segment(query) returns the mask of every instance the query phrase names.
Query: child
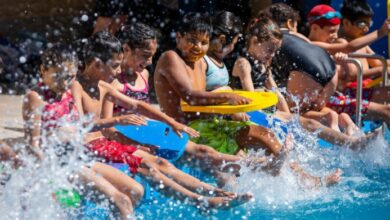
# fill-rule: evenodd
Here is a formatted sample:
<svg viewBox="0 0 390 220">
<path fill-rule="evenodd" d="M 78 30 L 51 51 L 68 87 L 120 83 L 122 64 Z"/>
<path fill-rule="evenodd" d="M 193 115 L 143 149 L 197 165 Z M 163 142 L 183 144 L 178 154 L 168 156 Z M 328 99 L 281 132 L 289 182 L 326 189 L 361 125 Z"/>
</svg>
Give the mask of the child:
<svg viewBox="0 0 390 220">
<path fill-rule="evenodd" d="M 232 74 L 233 76 L 232 83 L 237 88 L 249 91 L 266 88 L 271 90 L 278 89 L 271 72 L 269 68 L 272 58 L 277 50 L 280 48 L 282 41 L 282 34 L 277 26 L 271 20 L 266 17 L 261 17 L 252 20 L 252 23 L 249 25 L 247 37 L 247 47 L 245 52 L 236 61 L 234 65 Z M 279 110 L 289 113 L 289 108 L 282 94 L 278 90 L 277 92 L 279 100 L 277 106 Z"/>
<path fill-rule="evenodd" d="M 92 114 L 96 119 L 96 128 L 111 127 L 116 124 L 145 124 L 145 120 L 141 116 L 135 115 L 124 115 L 101 119 L 100 116 L 106 108 L 113 110 L 113 105 L 103 105 L 105 99 L 130 110 L 134 113 L 142 114 L 148 117 L 165 122 L 170 125 L 177 134 L 181 136 L 180 132 L 185 132 L 192 136 L 198 136 L 197 132 L 173 120 L 145 102 L 139 101 L 126 96 L 110 85 L 121 71 L 121 65 L 123 57 L 122 45 L 117 39 L 106 32 L 99 32 L 92 36 L 87 46 L 85 53 L 85 70 L 72 85 L 72 93 L 75 98 L 75 103 L 81 115 L 88 114 Z M 214 207 L 228 207 L 240 201 L 245 202 L 249 200 L 252 196 L 248 195 L 238 196 L 232 193 L 227 192 L 202 182 L 178 169 L 165 159 L 154 156 L 137 148 L 138 144 L 132 141 L 132 145 L 119 143 L 104 137 L 100 131 L 96 131 L 89 134 L 87 138 L 87 147 L 101 157 L 112 162 L 120 162 L 128 164 L 132 173 L 139 173 L 155 183 L 165 185 L 164 192 L 168 193 L 172 196 L 183 198 L 189 198 L 191 202 L 203 205 L 208 205 Z M 207 195 L 203 197 L 199 193 Z"/>
<path fill-rule="evenodd" d="M 322 45 L 330 45 L 329 48 L 325 46 L 323 47 L 326 49 L 333 48 L 332 43 L 338 38 L 337 34 L 341 20 L 337 17 L 328 18 L 324 15 L 331 13 L 336 13 L 334 9 L 326 5 L 318 5 L 312 9 L 308 16 L 311 21 L 310 26 L 310 32 L 309 39 L 313 42 L 317 42 L 322 43 Z M 388 125 L 390 125 L 390 107 L 385 104 L 390 98 L 390 87 L 385 87 L 383 88 L 375 88 L 372 90 L 365 90 L 363 103 L 363 107 L 362 112 L 365 119 L 384 121 Z M 343 87 L 346 85 L 342 85 L 338 88 L 345 93 L 343 94 L 338 94 L 334 95 L 328 104 L 328 106 L 339 112 L 344 112 L 350 115 L 354 115 L 356 111 L 356 95 L 354 91 L 350 89 L 346 91 Z M 358 42 L 364 39 L 378 39 L 383 36 L 387 35 L 390 29 L 390 20 L 386 20 L 384 24 L 380 29 L 360 38 L 354 40 L 354 42 Z M 345 73 L 338 76 L 345 79 L 345 74 L 349 73 Z M 368 44 L 363 44 L 362 46 L 355 49 L 361 48 Z M 344 39 L 338 39 L 341 41 Z M 351 44 L 352 42 L 347 43 Z"/>
<path fill-rule="evenodd" d="M 373 15 L 373 11 L 369 4 L 364 0 L 349 0 L 344 2 L 340 10 L 342 16 L 341 23 L 341 27 L 339 33 L 339 37 L 343 39 L 348 42 L 350 42 L 354 40 L 365 36 L 369 30 L 372 24 L 371 18 Z M 362 64 L 364 78 L 368 79 L 375 77 L 381 77 L 382 71 L 382 64 L 379 60 L 373 59 L 359 59 Z M 356 82 L 356 74 L 351 74 L 356 71 L 349 71 L 347 75 L 340 80 L 340 83 L 344 86 L 347 82 Z M 370 54 L 376 54 L 368 45 L 360 49 L 353 51 L 357 53 Z M 343 80 L 345 77 L 345 81 Z"/>
<path fill-rule="evenodd" d="M 152 59 L 157 50 L 157 33 L 153 28 L 141 23 L 135 23 L 132 25 L 123 26 L 118 34 L 118 38 L 121 42 L 123 46 L 124 56 L 121 66 L 122 72 L 117 76 L 118 82 L 122 84 L 118 89 L 128 96 L 141 101 L 149 102 L 149 85 L 148 83 L 149 73 L 146 67 L 152 64 Z"/>
<path fill-rule="evenodd" d="M 213 32 L 210 37 L 210 44 L 209 49 L 203 59 L 206 65 L 206 91 L 211 91 L 217 89 L 222 90 L 226 89 L 229 90 L 228 83 L 229 85 L 229 74 L 223 59 L 233 51 L 235 46 L 238 41 L 239 36 L 242 31 L 242 23 L 239 17 L 235 16 L 233 13 L 226 11 L 221 11 L 214 16 L 212 24 L 213 24 Z"/>
<path fill-rule="evenodd" d="M 76 75 L 78 62 L 77 58 L 74 52 L 68 48 L 59 45 L 55 45 L 44 51 L 41 58 L 42 62 L 40 69 L 42 80 L 38 87 L 31 90 L 26 94 L 23 104 L 23 117 L 26 122 L 25 131 L 29 148 L 40 160 L 44 158 L 44 150 L 41 144 L 41 134 L 44 129 L 48 134 L 57 129 L 68 129 L 59 126 L 58 122 L 62 117 L 71 122 L 78 119 L 77 109 L 75 107 L 73 98 L 68 89 Z M 99 163 L 94 163 L 91 168 L 84 167 L 80 173 L 81 179 L 87 182 L 93 182 L 98 190 L 107 195 L 117 206 L 121 214 L 122 219 L 127 219 L 133 212 L 133 205 L 137 204 L 143 193 L 143 188 L 131 178 L 110 166 Z M 62 157 L 67 155 L 61 155 Z"/>
</svg>

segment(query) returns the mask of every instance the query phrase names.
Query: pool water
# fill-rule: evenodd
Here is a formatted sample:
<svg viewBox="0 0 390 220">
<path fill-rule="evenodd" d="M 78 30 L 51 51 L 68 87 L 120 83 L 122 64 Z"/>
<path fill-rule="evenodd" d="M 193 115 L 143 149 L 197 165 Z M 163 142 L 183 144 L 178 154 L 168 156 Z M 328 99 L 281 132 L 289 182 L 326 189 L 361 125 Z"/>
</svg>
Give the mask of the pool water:
<svg viewBox="0 0 390 220">
<path fill-rule="evenodd" d="M 242 192 L 251 191 L 254 195 L 253 201 L 238 207 L 226 211 L 214 210 L 206 214 L 197 208 L 186 206 L 172 200 L 164 201 L 156 200 L 150 204 L 142 206 L 137 209 L 140 218 L 153 219 L 157 217 L 163 219 L 196 219 L 200 218 L 219 219 L 313 219 L 390 219 L 390 170 L 389 149 L 390 133 L 387 129 L 384 138 L 380 137 L 373 141 L 365 151 L 359 153 L 338 147 L 324 148 L 317 146 L 297 146 L 307 149 L 306 153 L 298 152 L 303 149 L 297 149 L 298 153 L 292 156 L 302 163 L 303 167 L 314 173 L 325 175 L 338 167 L 344 171 L 341 182 L 337 185 L 331 187 L 309 188 L 302 187 L 298 182 L 296 177 L 290 172 L 288 168 L 284 167 L 280 176 L 276 177 L 271 177 L 263 173 L 254 174 L 246 171 L 238 178 L 235 186 L 227 186 L 235 191 Z"/>
<path fill-rule="evenodd" d="M 389 147 L 390 133 L 388 129 L 383 137 L 377 137 L 363 152 L 354 152 L 342 147 L 320 147 L 316 138 L 303 131 L 296 131 L 294 148 L 286 160 L 298 162 L 308 172 L 317 176 L 324 176 L 340 167 L 344 173 L 340 183 L 331 187 L 305 187 L 291 171 L 286 162 L 281 171 L 281 175 L 274 177 L 261 172 L 253 172 L 250 168 L 242 169 L 239 177 L 227 185 L 225 189 L 240 193 L 251 192 L 254 196 L 253 200 L 243 205 L 227 210 L 218 210 L 191 206 L 183 202 L 165 197 L 159 193 L 158 188 L 165 187 L 161 184 L 155 187 L 149 186 L 145 180 L 137 176 L 136 180 L 143 184 L 145 188 L 145 196 L 140 206 L 135 209 L 137 219 L 276 219 L 331 219 L 335 218 L 344 219 L 390 219 L 390 152 Z M 66 179 L 71 170 L 77 169 L 82 163 L 76 162 L 82 153 L 76 152 L 70 156 L 72 162 L 69 167 L 55 165 L 54 157 L 45 164 L 37 168 L 31 163 L 32 170 L 24 169 L 16 171 L 0 196 L 0 212 L 4 213 L 0 219 L 118 219 L 114 206 L 101 197 L 84 199 L 81 207 L 73 209 L 67 209 L 64 215 L 64 209 L 53 203 L 50 192 L 54 192 L 58 187 L 70 188 L 75 186 L 68 183 Z M 201 179 L 213 183 L 213 179 L 194 169 L 183 166 L 180 168 Z M 126 170 L 122 165 L 121 169 Z"/>
</svg>

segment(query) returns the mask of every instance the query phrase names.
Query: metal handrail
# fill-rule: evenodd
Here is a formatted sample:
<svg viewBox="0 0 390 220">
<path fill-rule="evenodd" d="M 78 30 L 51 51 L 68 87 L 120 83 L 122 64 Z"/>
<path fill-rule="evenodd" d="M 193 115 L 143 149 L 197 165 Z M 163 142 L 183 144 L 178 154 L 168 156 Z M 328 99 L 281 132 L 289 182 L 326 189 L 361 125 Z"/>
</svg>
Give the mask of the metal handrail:
<svg viewBox="0 0 390 220">
<path fill-rule="evenodd" d="M 388 68 L 387 59 L 384 57 L 380 55 L 374 54 L 366 54 L 352 53 L 348 55 L 351 58 L 358 58 L 375 59 L 380 60 L 382 64 L 382 79 L 383 77 L 382 85 L 383 87 L 388 85 Z"/>
<path fill-rule="evenodd" d="M 357 83 L 357 92 L 356 97 L 357 101 L 356 106 L 356 124 L 360 129 L 361 125 L 361 119 L 362 101 L 362 94 L 363 70 L 361 62 L 358 59 L 354 58 L 348 58 L 344 61 L 354 64 L 358 68 Z"/>
<path fill-rule="evenodd" d="M 375 54 L 366 54 L 352 53 L 348 55 L 351 58 L 358 58 L 375 59 L 380 60 L 382 64 L 382 87 L 384 87 L 388 85 L 388 66 L 386 58 L 383 57 L 383 56 Z M 361 80 L 361 83 L 362 83 L 363 70 L 361 68 L 361 74 L 359 73 L 357 77 L 358 79 L 357 95 L 361 94 L 356 98 L 358 98 L 357 103 L 359 107 L 357 110 L 357 112 L 359 108 L 359 116 L 361 116 L 361 107 L 362 99 L 361 95 L 362 91 L 362 84 L 361 85 L 361 87 L 359 87 L 359 80 Z M 384 132 L 384 127 L 386 126 L 383 126 L 383 130 Z M 358 121 L 361 122 L 361 119 Z M 359 125 L 358 125 L 359 127 L 361 126 Z M 388 103 L 383 103 L 386 104 Z M 384 122 L 383 125 L 385 124 Z"/>
</svg>

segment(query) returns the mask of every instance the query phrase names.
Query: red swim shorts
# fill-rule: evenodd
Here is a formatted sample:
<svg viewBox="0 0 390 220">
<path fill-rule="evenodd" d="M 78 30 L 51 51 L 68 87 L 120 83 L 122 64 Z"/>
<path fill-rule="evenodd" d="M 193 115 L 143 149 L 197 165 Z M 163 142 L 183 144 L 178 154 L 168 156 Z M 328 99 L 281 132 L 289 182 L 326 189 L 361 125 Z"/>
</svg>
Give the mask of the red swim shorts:
<svg viewBox="0 0 390 220">
<path fill-rule="evenodd" d="M 353 117 L 356 113 L 356 109 L 357 101 L 354 95 L 345 94 L 339 93 L 334 94 L 336 95 L 331 96 L 327 104 L 328 107 L 334 110 L 338 113 L 345 113 Z M 363 94 L 362 107 L 362 112 L 363 114 L 367 113 L 368 107 L 370 103 L 365 97 Z"/>
<path fill-rule="evenodd" d="M 132 154 L 138 149 L 135 147 L 130 145 L 126 145 L 119 143 L 115 141 L 108 140 L 108 139 L 103 137 L 92 141 L 87 144 L 87 147 L 94 152 L 97 156 L 102 157 L 107 160 L 111 162 L 118 163 L 124 163 L 128 164 L 130 170 L 133 174 L 136 173 L 139 166 L 143 158 L 141 158 Z"/>
</svg>

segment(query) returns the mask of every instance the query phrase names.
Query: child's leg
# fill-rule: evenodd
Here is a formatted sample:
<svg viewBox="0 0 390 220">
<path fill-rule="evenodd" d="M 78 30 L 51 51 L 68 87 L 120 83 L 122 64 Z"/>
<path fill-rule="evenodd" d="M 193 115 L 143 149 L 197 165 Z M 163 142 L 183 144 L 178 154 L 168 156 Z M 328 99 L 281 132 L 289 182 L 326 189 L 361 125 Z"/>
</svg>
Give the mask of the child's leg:
<svg viewBox="0 0 390 220">
<path fill-rule="evenodd" d="M 322 185 L 323 184 L 326 186 L 330 186 L 335 184 L 340 181 L 340 178 L 343 172 L 339 169 L 324 178 L 324 181 L 321 181 L 321 177 L 314 176 L 310 174 L 303 170 L 303 168 L 299 166 L 296 162 L 294 162 L 290 164 L 290 167 L 298 176 L 303 185 L 310 187 L 318 187 Z"/>
<path fill-rule="evenodd" d="M 213 148 L 209 146 L 205 145 L 197 144 L 191 141 L 189 141 L 186 147 L 185 153 L 192 159 L 196 159 L 201 161 L 200 165 L 204 165 L 208 169 L 214 169 L 212 168 L 216 167 L 217 171 L 223 163 L 226 162 L 236 162 L 243 158 L 240 157 L 235 155 L 232 155 L 221 153 L 217 151 Z"/>
<path fill-rule="evenodd" d="M 145 152 L 139 150 L 134 153 L 135 157 L 136 156 L 142 157 L 142 162 L 148 166 L 156 169 L 163 174 L 174 179 L 174 181 L 192 191 L 196 191 L 200 193 L 220 192 L 221 191 L 217 188 L 205 183 L 194 177 L 190 175 L 185 173 L 178 169 L 167 160 L 159 157 L 153 156 Z M 232 195 L 231 193 L 223 192 L 222 195 Z"/>
<path fill-rule="evenodd" d="M 203 196 L 193 192 L 193 191 L 189 190 L 173 180 L 169 178 L 157 169 L 153 163 L 147 162 L 143 160 L 146 163 L 141 163 L 141 165 L 137 171 L 144 176 L 152 181 L 158 186 L 162 184 L 164 187 L 159 187 L 163 192 L 169 194 L 167 195 L 183 200 L 189 198 L 193 203 L 217 207 L 227 207 L 233 205 L 234 202 L 237 202 L 244 199 L 237 197 L 230 197 L 226 196 L 222 197 L 211 197 Z M 142 151 L 137 151 L 136 154 L 138 153 L 138 157 L 142 155 Z M 243 200 L 247 201 L 252 197 L 248 196 Z"/>
<path fill-rule="evenodd" d="M 385 105 L 372 102 L 371 101 L 369 105 L 367 108 L 367 113 L 365 118 L 373 120 L 378 120 L 382 121 L 386 123 L 389 128 L 390 126 L 390 107 L 389 105 Z"/>
<path fill-rule="evenodd" d="M 339 122 L 340 128 L 342 128 L 344 130 L 347 135 L 351 136 L 357 132 L 359 131 L 359 129 L 348 114 L 344 113 L 341 113 L 339 116 Z"/>
<path fill-rule="evenodd" d="M 261 126 L 253 125 L 249 125 L 239 130 L 236 134 L 235 138 L 238 145 L 241 149 L 246 149 L 251 148 L 258 149 L 260 148 L 265 149 L 267 154 L 272 154 L 277 157 L 283 147 L 282 144 L 280 144 L 278 139 L 273 131 L 267 128 Z"/>
<path fill-rule="evenodd" d="M 302 126 L 303 127 L 307 130 L 311 132 L 319 131 L 318 136 L 323 139 L 333 144 L 340 145 L 347 145 L 352 149 L 360 149 L 361 147 L 366 145 L 368 141 L 373 137 L 369 136 L 357 137 L 353 137 L 347 136 L 347 135 L 340 132 L 338 132 L 330 128 L 325 126 L 318 122 L 312 119 L 308 119 L 303 117 L 300 117 L 300 122 Z"/>
<path fill-rule="evenodd" d="M 121 215 L 121 219 L 125 220 L 129 218 L 133 213 L 133 206 L 131 201 L 130 198 L 121 192 L 116 188 L 108 181 L 103 177 L 95 172 L 91 169 L 86 167 L 83 167 L 81 172 L 80 173 L 80 177 L 82 181 L 89 183 L 94 183 L 94 186 L 101 192 L 107 196 L 112 200 L 119 210 Z"/>
<path fill-rule="evenodd" d="M 339 123 L 338 125 L 339 119 L 339 118 L 338 114 L 334 111 L 326 107 L 319 112 L 317 111 L 309 111 L 303 114 L 304 117 L 313 119 L 320 122 L 325 125 L 339 132 L 340 132 Z"/>
<path fill-rule="evenodd" d="M 14 169 L 15 168 L 19 167 L 22 163 L 17 156 L 17 155 L 8 144 L 1 140 L 0 141 L 0 161 L 11 161 L 13 165 Z"/>
<path fill-rule="evenodd" d="M 101 175 L 108 181 L 117 189 L 126 195 L 131 199 L 133 205 L 137 205 L 139 203 L 143 196 L 144 190 L 141 184 L 140 184 L 133 179 L 117 169 L 109 165 L 102 163 L 97 162 L 93 164 L 92 169 L 95 172 L 99 175 Z"/>
</svg>

